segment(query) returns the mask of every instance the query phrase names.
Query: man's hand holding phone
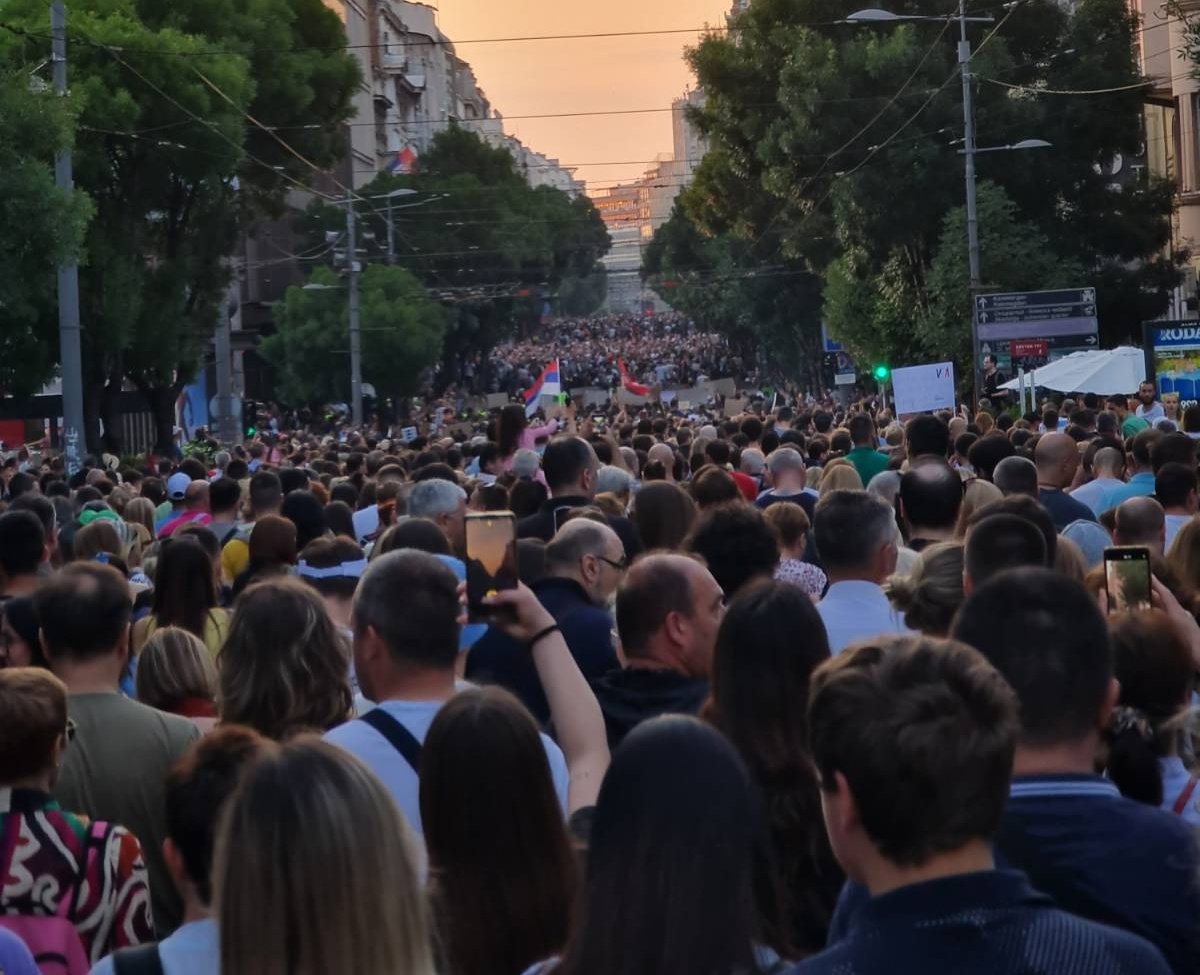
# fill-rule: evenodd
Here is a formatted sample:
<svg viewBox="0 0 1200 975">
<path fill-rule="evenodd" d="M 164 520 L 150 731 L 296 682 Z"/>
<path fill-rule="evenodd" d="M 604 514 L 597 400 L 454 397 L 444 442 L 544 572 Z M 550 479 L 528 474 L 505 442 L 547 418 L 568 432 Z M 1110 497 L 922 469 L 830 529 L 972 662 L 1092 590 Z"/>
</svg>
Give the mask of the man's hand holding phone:
<svg viewBox="0 0 1200 975">
<path fill-rule="evenodd" d="M 540 633 L 555 626 L 555 620 L 539 601 L 533 591 L 520 582 L 516 588 L 499 591 L 485 598 L 483 604 L 493 610 L 507 610 L 493 614 L 493 624 L 517 642 L 527 643 Z"/>
</svg>

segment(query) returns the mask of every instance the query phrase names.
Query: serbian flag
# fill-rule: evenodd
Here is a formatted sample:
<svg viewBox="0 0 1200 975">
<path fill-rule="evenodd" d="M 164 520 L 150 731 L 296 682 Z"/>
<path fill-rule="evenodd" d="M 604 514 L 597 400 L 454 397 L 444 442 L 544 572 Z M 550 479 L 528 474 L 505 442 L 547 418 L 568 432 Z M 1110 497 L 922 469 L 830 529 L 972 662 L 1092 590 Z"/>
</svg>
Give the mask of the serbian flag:
<svg viewBox="0 0 1200 975">
<path fill-rule="evenodd" d="M 631 394 L 639 396 L 648 396 L 650 393 L 650 388 L 634 381 L 629 375 L 622 358 L 617 361 L 621 382 L 624 389 Z"/>
<path fill-rule="evenodd" d="M 537 411 L 540 397 L 544 395 L 556 396 L 561 394 L 561 386 L 558 360 L 556 359 L 546 365 L 534 383 L 526 390 L 522 394 L 525 401 L 525 416 L 530 417 Z"/>
</svg>

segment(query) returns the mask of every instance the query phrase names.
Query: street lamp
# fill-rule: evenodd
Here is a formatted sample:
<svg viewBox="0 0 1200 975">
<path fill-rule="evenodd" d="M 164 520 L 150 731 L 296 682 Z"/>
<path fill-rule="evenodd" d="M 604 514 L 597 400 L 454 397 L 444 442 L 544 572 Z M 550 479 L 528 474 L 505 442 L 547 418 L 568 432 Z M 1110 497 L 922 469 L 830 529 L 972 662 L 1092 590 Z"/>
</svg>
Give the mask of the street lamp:
<svg viewBox="0 0 1200 975">
<path fill-rule="evenodd" d="M 887 23 L 899 21 L 926 21 L 945 22 L 951 19 L 958 20 L 960 27 L 960 39 L 958 45 L 958 60 L 962 85 L 964 128 L 963 148 L 959 151 L 964 157 L 969 269 L 969 285 L 971 309 L 972 369 L 975 397 L 977 403 L 981 387 L 978 323 L 975 299 L 981 285 L 976 188 L 975 156 L 981 152 L 1007 151 L 1050 147 L 1051 143 L 1038 139 L 1028 139 L 1009 145 L 980 149 L 976 147 L 975 140 L 970 64 L 971 51 L 967 33 L 967 23 L 992 23 L 993 17 L 966 17 L 965 0 L 959 0 L 958 14 L 954 17 L 899 15 L 875 8 L 865 9 L 848 15 L 845 22 L 855 24 Z"/>
</svg>

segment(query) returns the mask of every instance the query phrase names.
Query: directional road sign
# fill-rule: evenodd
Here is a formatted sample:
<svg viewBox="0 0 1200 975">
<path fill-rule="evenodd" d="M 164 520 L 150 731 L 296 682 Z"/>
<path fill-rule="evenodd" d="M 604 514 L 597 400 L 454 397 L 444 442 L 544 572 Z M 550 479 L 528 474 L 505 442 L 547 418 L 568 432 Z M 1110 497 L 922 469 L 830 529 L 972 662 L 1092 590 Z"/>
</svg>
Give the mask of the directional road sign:
<svg viewBox="0 0 1200 975">
<path fill-rule="evenodd" d="M 1098 332 L 1095 288 L 1082 288 L 1036 292 L 1005 293 L 977 295 L 975 308 L 981 341 L 1009 340 L 1044 340 L 1059 336 L 1094 336 Z"/>
</svg>

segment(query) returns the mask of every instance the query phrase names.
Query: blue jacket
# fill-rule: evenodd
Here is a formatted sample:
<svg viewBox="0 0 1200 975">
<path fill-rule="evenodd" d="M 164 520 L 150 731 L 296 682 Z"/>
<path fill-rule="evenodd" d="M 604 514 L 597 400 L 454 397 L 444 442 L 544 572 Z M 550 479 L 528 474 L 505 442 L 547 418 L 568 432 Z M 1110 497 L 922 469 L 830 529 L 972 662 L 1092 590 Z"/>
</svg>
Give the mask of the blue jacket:
<svg viewBox="0 0 1200 975">
<path fill-rule="evenodd" d="M 579 583 L 570 579 L 547 577 L 533 584 L 532 590 L 561 628 L 566 643 L 584 676 L 591 682 L 619 666 L 612 640 L 613 619 L 608 612 L 592 603 Z M 542 725 L 550 720 L 549 708 L 528 648 L 515 642 L 497 628 L 491 627 L 475 644 L 468 654 L 465 675 L 468 681 L 502 686 L 514 693 Z"/>
</svg>

